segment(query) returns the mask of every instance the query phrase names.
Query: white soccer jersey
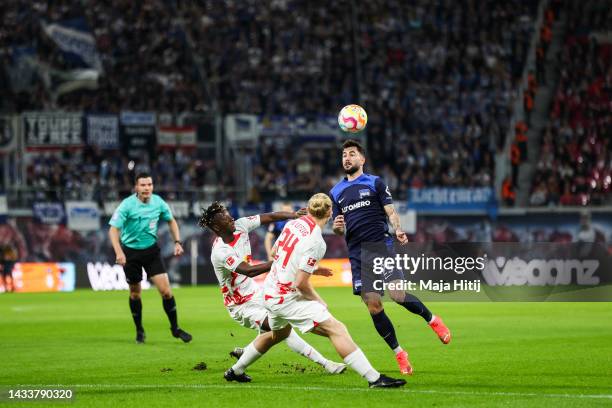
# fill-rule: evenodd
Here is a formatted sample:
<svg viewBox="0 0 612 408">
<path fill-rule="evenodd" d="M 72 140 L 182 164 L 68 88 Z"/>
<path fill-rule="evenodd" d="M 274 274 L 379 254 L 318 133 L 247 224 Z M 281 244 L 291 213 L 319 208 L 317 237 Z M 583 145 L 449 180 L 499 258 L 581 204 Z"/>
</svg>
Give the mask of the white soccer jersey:
<svg viewBox="0 0 612 408">
<path fill-rule="evenodd" d="M 216 276 L 219 282 L 224 299 L 225 306 L 229 308 L 236 305 L 240 305 L 245 303 L 253 298 L 254 294 L 258 291 L 258 287 L 252 278 L 239 274 L 235 271 L 238 265 L 242 262 L 250 263 L 252 258 L 249 236 L 249 232 L 260 226 L 260 216 L 253 216 L 240 218 L 235 221 L 235 226 L 234 239 L 231 243 L 227 244 L 219 237 L 214 241 L 211 254 L 211 261 L 213 265 Z"/>
<path fill-rule="evenodd" d="M 275 301 L 282 303 L 297 297 L 299 294 L 295 285 L 298 269 L 308 273 L 313 273 L 319 260 L 325 255 L 326 245 L 320 228 L 311 217 L 307 215 L 287 223 L 275 244 L 276 253 L 274 262 L 264 284 L 264 294 L 265 300 Z"/>
</svg>

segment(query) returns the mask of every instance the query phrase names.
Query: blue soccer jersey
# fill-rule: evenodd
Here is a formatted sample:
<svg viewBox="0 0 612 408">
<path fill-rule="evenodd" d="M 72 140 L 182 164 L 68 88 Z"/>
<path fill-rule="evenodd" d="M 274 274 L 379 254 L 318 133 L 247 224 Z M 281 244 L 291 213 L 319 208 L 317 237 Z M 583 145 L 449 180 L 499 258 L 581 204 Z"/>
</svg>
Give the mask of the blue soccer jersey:
<svg viewBox="0 0 612 408">
<path fill-rule="evenodd" d="M 268 231 L 269 232 L 273 233 L 275 237 L 276 240 L 282 231 L 288 220 L 284 220 L 282 221 L 277 221 L 273 223 L 269 224 Z"/>
<path fill-rule="evenodd" d="M 348 181 L 346 177 L 332 188 L 330 192 L 333 204 L 333 219 L 338 215 L 343 215 L 346 226 L 346 241 L 349 249 L 359 245 L 363 242 L 379 242 L 385 240 L 388 235 L 387 217 L 384 206 L 392 203 L 392 197 L 388 187 L 379 177 L 365 173 L 352 181 Z"/>
</svg>

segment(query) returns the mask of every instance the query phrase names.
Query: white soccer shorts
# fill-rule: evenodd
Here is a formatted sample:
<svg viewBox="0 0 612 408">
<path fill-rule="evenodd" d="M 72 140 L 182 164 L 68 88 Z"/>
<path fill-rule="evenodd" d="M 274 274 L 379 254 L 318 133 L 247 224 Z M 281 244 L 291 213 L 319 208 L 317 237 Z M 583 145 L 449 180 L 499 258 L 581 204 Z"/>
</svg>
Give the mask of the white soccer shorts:
<svg viewBox="0 0 612 408">
<path fill-rule="evenodd" d="M 302 333 L 306 333 L 310 331 L 319 324 L 329 319 L 331 315 L 325 306 L 319 302 L 308 300 L 292 300 L 278 304 L 272 304 L 278 300 L 275 299 L 270 301 L 265 301 L 265 306 L 269 313 L 268 318 L 269 324 L 272 330 L 280 330 L 288 324 L 295 328 L 299 329 Z"/>
<path fill-rule="evenodd" d="M 230 316 L 241 325 L 246 328 L 253 329 L 261 331 L 261 326 L 268 315 L 268 312 L 263 303 L 261 296 L 256 295 L 252 299 L 241 305 L 233 306 L 228 309 Z"/>
</svg>

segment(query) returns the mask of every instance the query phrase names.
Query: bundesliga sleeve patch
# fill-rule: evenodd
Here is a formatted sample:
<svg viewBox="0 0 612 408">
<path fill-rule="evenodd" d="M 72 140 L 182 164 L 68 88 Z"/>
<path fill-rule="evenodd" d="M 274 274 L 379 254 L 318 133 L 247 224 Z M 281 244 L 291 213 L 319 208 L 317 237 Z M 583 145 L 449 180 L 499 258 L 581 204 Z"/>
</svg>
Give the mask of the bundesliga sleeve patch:
<svg viewBox="0 0 612 408">
<path fill-rule="evenodd" d="M 226 259 L 226 264 L 231 267 L 235 262 L 235 261 L 234 257 L 231 256 Z"/>
<path fill-rule="evenodd" d="M 316 263 L 316 259 L 312 258 L 308 258 L 307 263 L 308 266 L 314 267 Z"/>
</svg>

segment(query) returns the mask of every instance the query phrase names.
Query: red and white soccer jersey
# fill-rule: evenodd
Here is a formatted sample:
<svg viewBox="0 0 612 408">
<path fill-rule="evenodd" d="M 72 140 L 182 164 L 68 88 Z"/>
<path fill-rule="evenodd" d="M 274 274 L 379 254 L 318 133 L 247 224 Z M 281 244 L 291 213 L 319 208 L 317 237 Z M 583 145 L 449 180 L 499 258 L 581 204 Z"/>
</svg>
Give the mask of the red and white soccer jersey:
<svg viewBox="0 0 612 408">
<path fill-rule="evenodd" d="M 214 241 L 211 254 L 211 260 L 215 273 L 220 285 L 225 305 L 232 318 L 244 326 L 250 328 L 259 328 L 260 323 L 264 321 L 267 313 L 261 302 L 261 293 L 259 288 L 252 278 L 234 272 L 241 262 L 251 263 L 251 247 L 248 233 L 260 226 L 260 217 L 256 216 L 244 217 L 235 221 L 234 240 L 228 244 L 219 237 Z"/>
<path fill-rule="evenodd" d="M 287 223 L 275 244 L 276 255 L 271 270 L 264 283 L 264 293 L 265 305 L 269 312 L 269 326 L 274 330 L 280 329 L 289 323 L 304 333 L 310 331 L 318 324 L 326 320 L 331 316 L 324 305 L 316 301 L 304 300 L 295 286 L 297 274 L 299 270 L 309 273 L 313 273 L 319 260 L 323 258 L 326 250 L 326 245 L 320 228 L 311 217 L 307 215 Z"/>
</svg>

